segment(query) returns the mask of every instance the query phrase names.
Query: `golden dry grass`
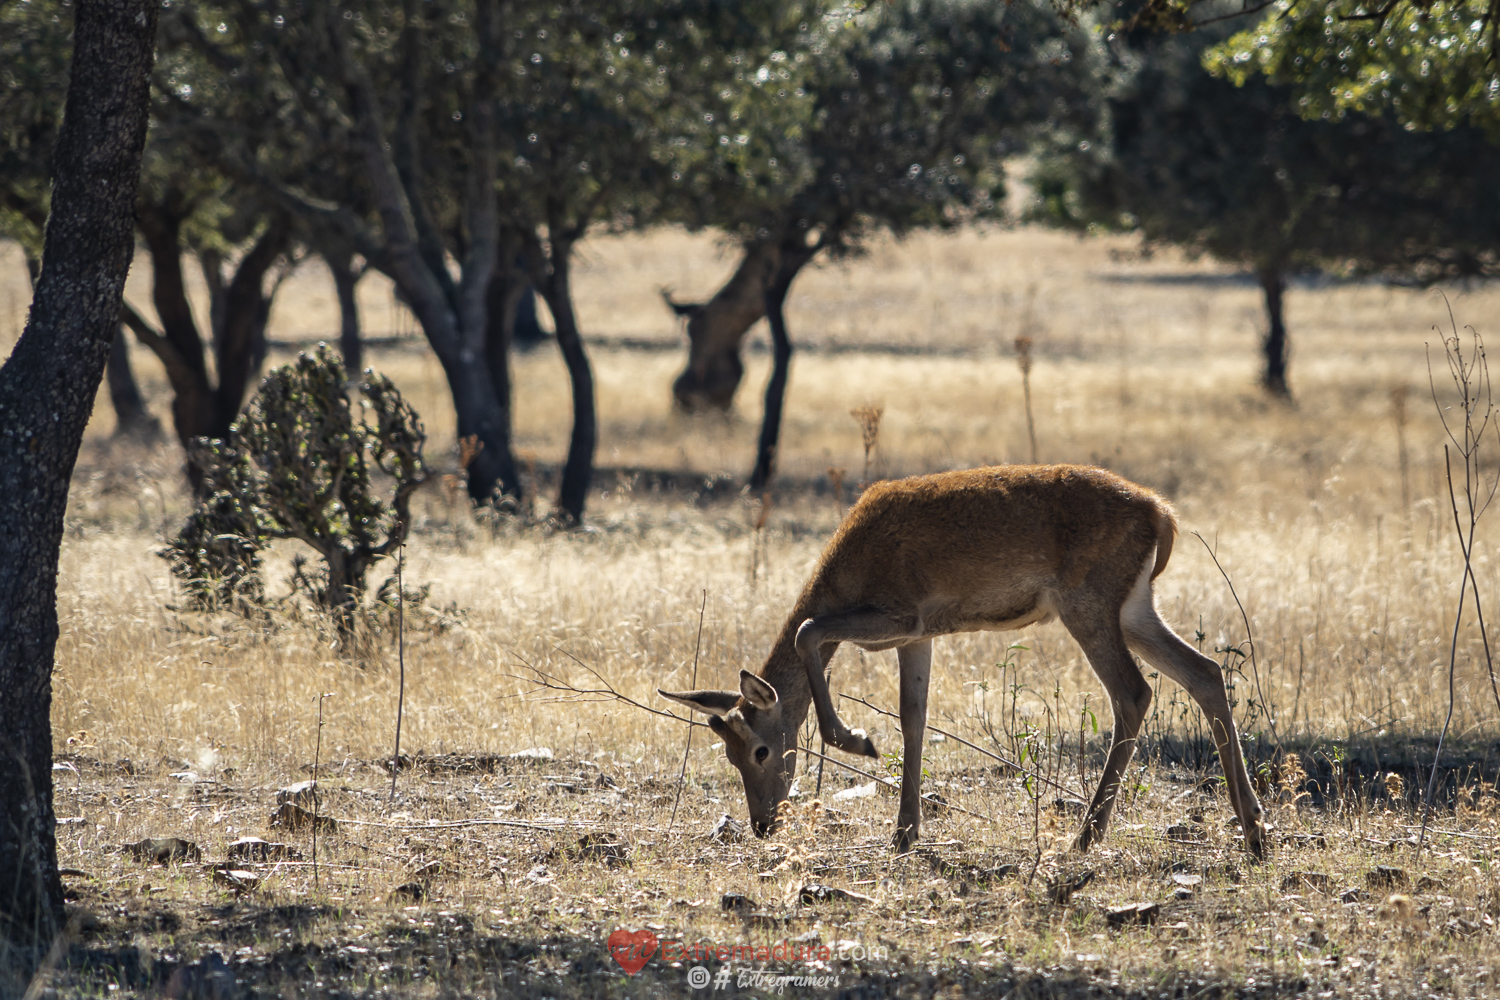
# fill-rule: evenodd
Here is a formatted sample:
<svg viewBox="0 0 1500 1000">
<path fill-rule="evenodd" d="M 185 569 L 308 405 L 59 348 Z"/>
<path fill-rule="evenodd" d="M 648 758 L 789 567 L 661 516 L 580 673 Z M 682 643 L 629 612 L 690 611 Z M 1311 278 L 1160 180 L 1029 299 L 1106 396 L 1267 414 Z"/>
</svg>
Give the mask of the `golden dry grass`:
<svg viewBox="0 0 1500 1000">
<path fill-rule="evenodd" d="M 956 814 L 925 829 L 940 866 L 916 856 L 891 864 L 885 845 L 895 803 L 883 797 L 836 801 L 842 828 L 799 826 L 767 843 L 717 845 L 703 839 L 714 818 L 745 811 L 738 778 L 699 731 L 675 827 L 667 829 L 684 735 L 680 726 L 615 702 L 558 704 L 521 679 L 526 662 L 594 687 L 579 659 L 629 695 L 661 708 L 655 686 L 687 687 L 705 593 L 699 684 L 726 687 L 740 667 L 756 667 L 837 518 L 833 497 L 810 488 L 782 492 L 759 539 L 750 503 L 647 494 L 611 473 L 599 478 L 587 533 L 476 522 L 436 490 L 423 495 L 405 574 L 462 621 L 410 636 L 404 747 L 430 755 L 552 750 L 554 763 L 474 775 L 407 774 L 396 817 L 408 822 L 515 815 L 606 830 L 631 842 L 632 864 L 614 868 L 554 853 L 579 835 L 480 826 L 436 833 L 347 827 L 327 848 L 351 866 L 312 888 L 307 868 L 281 868 L 245 906 L 324 905 L 289 936 L 389 951 L 389 926 L 434 934 L 461 918 L 479 938 L 557 940 L 567 961 L 527 958 L 497 991 L 681 990 L 683 972 L 656 964 L 622 984 L 598 942 L 618 925 L 707 940 L 811 936 L 887 943 L 894 964 L 845 971 L 900 993 L 1025 983 L 1036 969 L 1080 987 L 1121 982 L 1153 995 L 1195 982 L 1354 994 L 1491 991 L 1500 893 L 1493 864 L 1496 799 L 1481 794 L 1438 822 L 1487 840 L 1447 836 L 1419 859 L 1403 844 L 1415 815 L 1373 783 L 1319 805 L 1270 791 L 1278 829 L 1324 833 L 1332 847 L 1284 846 L 1268 865 L 1246 865 L 1221 796 L 1201 795 L 1170 754 L 1200 721 L 1164 681 L 1151 734 L 1169 756 L 1142 771 L 1102 849 L 1082 860 L 1062 853 L 1073 819 L 953 741 L 931 745 L 929 785 L 992 824 Z M 1204 262 L 1130 256 L 1130 244 L 1023 229 L 921 237 L 806 274 L 793 291 L 789 319 L 797 343 L 780 464 L 785 482 L 816 486 L 831 465 L 858 479 L 864 457 L 855 406 L 884 406 L 875 471 L 886 476 L 1023 459 L 1029 449 L 1012 342 L 1022 332 L 1036 339 L 1034 388 L 1041 459 L 1101 463 L 1173 497 L 1185 532 L 1156 593 L 1166 619 L 1208 652 L 1246 639 L 1238 610 L 1194 530 L 1216 547 L 1255 629 L 1259 680 L 1245 664 L 1235 687 L 1248 738 L 1270 743 L 1266 717 L 1332 781 L 1340 752 L 1362 755 L 1359 776 L 1402 769 L 1410 784 L 1446 709 L 1445 671 L 1459 571 L 1422 348 L 1448 314 L 1434 293 L 1358 284 L 1300 284 L 1288 295 L 1296 405 L 1269 402 L 1255 387 L 1261 309 L 1255 288 Z M 279 615 L 270 626 L 172 612 L 173 586 L 154 550 L 186 509 L 173 448 L 144 452 L 109 442 L 113 420 L 102 398 L 79 465 L 63 556 L 54 720 L 61 752 L 79 754 L 80 774 L 61 778 L 58 812 L 86 818 L 63 838 L 63 861 L 104 877 L 105 904 L 187 913 L 178 931 L 151 931 L 150 946 L 195 955 L 220 937 L 275 956 L 282 943 L 238 926 L 205 871 L 154 872 L 102 853 L 104 846 L 167 833 L 195 839 L 216 859 L 236 836 L 264 833 L 272 787 L 302 778 L 315 753 L 317 694 L 326 700 L 321 760 L 338 765 L 326 808 L 342 817 L 387 822 L 376 759 L 390 754 L 397 677 L 391 648 L 351 662 L 314 621 Z M 690 419 L 670 413 L 668 387 L 681 353 L 609 347 L 624 338 L 677 343 L 656 287 L 704 297 L 734 263 L 712 239 L 671 231 L 585 243 L 575 287 L 599 382 L 602 467 L 745 474 L 769 356 L 754 350 L 734 416 Z M 1074 745 L 1084 704 L 1099 711 L 1098 683 L 1058 625 L 1015 636 L 967 635 L 939 641 L 931 712 L 937 724 L 980 742 L 985 709 L 1009 754 L 1026 726 L 1040 727 L 1050 774 L 1084 798 Z M 567 443 L 567 383 L 554 350 L 516 359 L 518 447 L 549 466 Z M 413 341 L 372 352 L 427 418 L 435 465 L 453 467 L 453 423 L 437 364 Z M 1479 766 L 1498 722 L 1475 626 L 1466 620 L 1460 637 L 1454 731 Z M 312 267 L 288 282 L 272 325 L 281 341 L 333 335 L 332 291 Z M 895 708 L 894 655 L 841 652 L 833 668 L 835 688 Z M 386 892 L 429 855 L 449 862 L 428 909 L 386 903 Z M 857 889 L 879 900 L 859 910 L 782 904 L 809 879 Z M 1500 305 L 1500 288 L 1449 289 L 1458 322 L 1483 326 Z M 1404 507 L 1390 391 L 1409 389 L 1410 505 Z M 790 923 L 758 928 L 716 910 L 721 893 L 743 892 Z M 1101 874 L 1065 908 L 1046 900 L 1046 876 L 1088 864 Z M 361 291 L 371 334 L 411 329 L 373 279 Z M 1111 931 L 1102 911 L 1147 899 L 1164 903 L 1157 925 Z M 900 744 L 893 722 L 846 703 L 842 711 L 887 750 Z M 1377 864 L 1407 868 L 1414 904 L 1364 881 Z M 406 989 L 386 968 L 399 959 L 348 959 L 367 985 Z M 137 348 L 135 366 L 160 415 L 167 405 L 158 365 Z M 1497 592 L 1492 525 L 1479 546 L 1480 587 Z M 1181 901 L 1165 867 L 1178 861 L 1204 879 Z M 0 257 L 0 308 L 19 297 L 14 258 Z M 984 884 L 962 870 L 1016 863 L 1020 875 Z M 1192 811 L 1204 817 L 1193 844 L 1164 839 Z M 418 977 L 459 991 L 489 981 L 450 972 Z M 90 764 L 125 758 L 140 772 L 128 781 Z M 20 326 L 14 306 L 0 316 L 0 351 Z M 829 770 L 823 797 L 852 782 Z M 144 305 L 146 286 L 137 272 L 128 293 Z M 282 593 L 285 550 L 269 577 Z"/>
</svg>

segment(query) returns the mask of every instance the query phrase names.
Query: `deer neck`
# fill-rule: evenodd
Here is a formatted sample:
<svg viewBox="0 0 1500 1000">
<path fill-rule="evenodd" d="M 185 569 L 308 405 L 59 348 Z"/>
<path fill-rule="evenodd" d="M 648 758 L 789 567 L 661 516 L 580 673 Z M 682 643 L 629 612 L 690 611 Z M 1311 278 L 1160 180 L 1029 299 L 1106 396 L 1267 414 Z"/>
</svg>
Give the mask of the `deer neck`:
<svg viewBox="0 0 1500 1000">
<path fill-rule="evenodd" d="M 793 733 L 801 727 L 806 718 L 812 702 L 812 696 L 805 666 L 795 646 L 797 629 L 811 615 L 804 606 L 805 602 L 799 602 L 782 629 L 759 673 L 777 692 L 781 707 L 783 725 L 786 732 Z"/>
</svg>

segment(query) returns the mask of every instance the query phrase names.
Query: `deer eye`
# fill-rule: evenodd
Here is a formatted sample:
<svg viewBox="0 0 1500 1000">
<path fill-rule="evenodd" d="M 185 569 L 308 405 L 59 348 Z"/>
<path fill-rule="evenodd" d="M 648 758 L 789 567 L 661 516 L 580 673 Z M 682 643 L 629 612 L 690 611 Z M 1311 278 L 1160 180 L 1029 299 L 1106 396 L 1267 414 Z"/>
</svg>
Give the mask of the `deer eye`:
<svg viewBox="0 0 1500 1000">
<path fill-rule="evenodd" d="M 764 763 L 768 757 L 770 752 L 768 746 L 762 746 L 757 748 L 754 755 L 757 763 Z"/>
</svg>

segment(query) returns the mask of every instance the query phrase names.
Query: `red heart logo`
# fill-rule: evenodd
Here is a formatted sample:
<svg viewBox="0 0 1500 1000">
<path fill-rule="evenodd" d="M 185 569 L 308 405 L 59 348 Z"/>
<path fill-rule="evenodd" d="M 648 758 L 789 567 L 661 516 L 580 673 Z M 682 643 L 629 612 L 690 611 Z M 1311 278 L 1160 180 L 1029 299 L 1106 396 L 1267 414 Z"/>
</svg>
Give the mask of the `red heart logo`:
<svg viewBox="0 0 1500 1000">
<path fill-rule="evenodd" d="M 623 929 L 618 929 L 611 933 L 607 940 L 609 952 L 618 964 L 630 975 L 636 974 L 656 952 L 658 945 L 658 937 L 649 930 L 630 931 Z"/>
</svg>

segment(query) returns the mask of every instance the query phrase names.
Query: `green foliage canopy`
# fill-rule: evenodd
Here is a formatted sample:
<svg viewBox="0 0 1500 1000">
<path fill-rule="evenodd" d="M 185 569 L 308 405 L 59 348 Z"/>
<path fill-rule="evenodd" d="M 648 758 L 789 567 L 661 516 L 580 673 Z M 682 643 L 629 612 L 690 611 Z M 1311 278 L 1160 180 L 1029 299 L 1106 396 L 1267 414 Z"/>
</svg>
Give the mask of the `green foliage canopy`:
<svg viewBox="0 0 1500 1000">
<path fill-rule="evenodd" d="M 1106 93 L 1107 126 L 1098 133 L 1066 136 L 1040 172 L 1040 188 L 1054 199 L 1046 211 L 1057 220 L 1139 230 L 1149 243 L 1175 244 L 1255 269 L 1331 269 L 1347 273 L 1374 272 L 1417 282 L 1500 271 L 1500 150 L 1477 128 L 1461 125 L 1435 133 L 1406 128 L 1395 113 L 1308 118 L 1300 90 L 1248 73 L 1234 83 L 1204 68 L 1205 56 L 1223 51 L 1225 25 L 1186 34 L 1120 33 L 1113 42 L 1114 68 Z"/>
<path fill-rule="evenodd" d="M 1352 112 L 1375 116 L 1389 110 L 1403 125 L 1421 129 L 1449 128 L 1466 121 L 1500 135 L 1500 0 L 1240 0 L 1143 0 L 1116 4 L 1127 27 L 1186 30 L 1214 23 L 1232 24 L 1238 31 L 1205 57 L 1209 66 L 1239 83 L 1255 72 L 1297 89 L 1299 112 L 1309 117 L 1334 118 Z M 1064 8 L 1075 11 L 1091 6 L 1086 0 L 1061 0 Z"/>
<path fill-rule="evenodd" d="M 699 112 L 706 121 L 719 122 L 717 141 L 692 144 L 694 161 L 675 211 L 682 222 L 720 227 L 747 243 L 802 232 L 834 254 L 857 250 L 869 233 L 883 229 L 899 234 L 923 227 L 945 227 L 999 214 L 1005 201 L 1002 159 L 1023 149 L 1030 133 L 1089 112 L 1093 43 L 1087 30 L 1069 30 L 1049 3 L 992 3 L 981 0 L 901 0 L 858 8 L 839 6 L 802 22 L 764 62 L 737 67 L 721 88 L 707 95 Z"/>
<path fill-rule="evenodd" d="M 1421 128 L 1449 128 L 1469 120 L 1500 136 L 1500 69 L 1496 4 L 1487 0 L 1439 0 L 1429 3 L 1373 4 L 1360 0 L 1308 3 L 1279 0 L 1258 25 L 1235 35 L 1208 55 L 1208 64 L 1238 82 L 1257 71 L 1275 82 L 1297 84 L 1302 114 L 1329 119 L 1352 111 L 1374 117 L 1389 109 L 1404 123 Z"/>
<path fill-rule="evenodd" d="M 18 240 L 30 260 L 39 260 L 50 185 L 51 152 L 56 141 L 68 79 L 71 50 L 71 17 L 66 18 L 40 4 L 0 4 L 0 235 Z"/>
</svg>

